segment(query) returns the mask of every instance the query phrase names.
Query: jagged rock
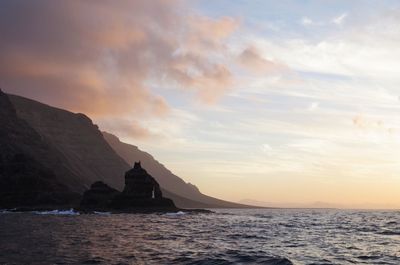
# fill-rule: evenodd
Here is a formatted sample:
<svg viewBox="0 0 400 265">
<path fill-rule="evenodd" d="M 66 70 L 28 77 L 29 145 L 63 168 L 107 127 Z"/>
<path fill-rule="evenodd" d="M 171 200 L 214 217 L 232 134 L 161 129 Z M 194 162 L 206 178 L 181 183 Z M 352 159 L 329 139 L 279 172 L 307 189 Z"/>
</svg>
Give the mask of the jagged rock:
<svg viewBox="0 0 400 265">
<path fill-rule="evenodd" d="M 141 161 L 144 166 L 146 167 L 146 171 L 155 178 L 156 181 L 160 184 L 162 191 L 168 191 L 184 197 L 193 199 L 201 195 L 201 194 L 197 187 L 186 182 L 174 174 L 163 165 L 159 162 L 151 155 L 141 150 L 136 146 L 124 143 L 119 140 L 119 138 L 112 134 L 102 131 L 104 138 L 108 143 L 116 152 L 120 156 L 129 164 L 134 164 L 135 161 Z M 185 206 L 190 208 L 190 205 Z"/>
<path fill-rule="evenodd" d="M 158 161 L 151 155 L 141 150 L 136 146 L 122 142 L 116 136 L 106 132 L 103 133 L 104 138 L 120 157 L 121 156 L 127 163 L 132 164 L 136 161 L 141 161 L 143 166 L 145 166 L 148 173 L 153 176 L 160 185 L 163 195 L 173 200 L 177 207 L 188 208 L 247 208 L 250 207 L 242 204 L 234 203 L 218 199 L 202 194 L 196 186 L 186 182 L 174 174 Z"/>
<path fill-rule="evenodd" d="M 171 199 L 163 198 L 160 187 L 156 180 L 142 168 L 140 162 L 136 162 L 133 168 L 125 173 L 125 187 L 122 193 L 99 181 L 94 183 L 89 190 L 84 193 L 81 205 L 82 210 L 107 210 L 125 212 L 138 212 L 174 210 L 178 210 Z"/>
<path fill-rule="evenodd" d="M 81 202 L 81 207 L 84 208 L 100 210 L 105 210 L 111 207 L 112 200 L 116 197 L 115 196 L 119 194 L 117 190 L 112 188 L 106 184 L 101 181 L 97 181 L 91 185 L 91 187 L 89 190 L 85 191 Z"/>
<path fill-rule="evenodd" d="M 150 175 L 148 174 L 146 170 L 142 168 L 140 162 L 135 162 L 134 167 L 125 173 L 125 187 L 123 191 L 123 195 L 137 198 L 148 199 L 154 198 L 159 199 L 157 198 L 162 198 L 162 193 L 159 185 L 155 179 Z"/>
</svg>

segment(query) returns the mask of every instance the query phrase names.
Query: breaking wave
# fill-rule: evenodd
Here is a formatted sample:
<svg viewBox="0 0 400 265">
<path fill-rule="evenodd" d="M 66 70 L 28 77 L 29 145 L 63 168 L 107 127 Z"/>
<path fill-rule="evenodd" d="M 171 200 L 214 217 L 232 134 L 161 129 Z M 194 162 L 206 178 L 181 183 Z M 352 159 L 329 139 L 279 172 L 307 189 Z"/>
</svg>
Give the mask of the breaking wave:
<svg viewBox="0 0 400 265">
<path fill-rule="evenodd" d="M 60 210 L 42 211 L 33 211 L 32 213 L 40 215 L 70 215 L 74 216 L 76 215 L 80 215 L 80 213 L 71 208 L 70 210 Z"/>
<path fill-rule="evenodd" d="M 99 215 L 108 215 L 106 216 L 113 214 L 110 212 L 105 212 L 95 211 L 92 213 Z"/>
<path fill-rule="evenodd" d="M 178 211 L 178 212 L 165 213 L 164 216 L 174 217 L 178 217 L 181 216 L 186 215 L 186 213 L 182 211 Z"/>
</svg>

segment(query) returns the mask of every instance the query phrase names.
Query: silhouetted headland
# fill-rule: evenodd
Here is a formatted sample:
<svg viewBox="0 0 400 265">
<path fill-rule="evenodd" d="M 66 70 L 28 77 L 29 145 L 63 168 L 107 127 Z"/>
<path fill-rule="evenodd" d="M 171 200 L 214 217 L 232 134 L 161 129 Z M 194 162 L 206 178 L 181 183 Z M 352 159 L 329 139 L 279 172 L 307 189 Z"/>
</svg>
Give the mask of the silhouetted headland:
<svg viewBox="0 0 400 265">
<path fill-rule="evenodd" d="M 150 204 L 152 211 L 158 208 L 168 209 L 190 208 L 243 207 L 247 206 L 221 200 L 202 194 L 195 186 L 185 182 L 158 162 L 149 154 L 141 151 L 136 147 L 120 142 L 117 137 L 101 133 L 99 129 L 87 116 L 52 107 L 33 100 L 4 93 L 0 91 L 0 209 L 12 209 L 29 211 L 38 210 L 63 210 L 81 207 L 82 194 L 89 189 L 94 194 L 105 196 L 100 190 L 116 191 L 118 195 L 109 208 L 127 212 L 126 208 L 147 208 Z M 124 183 L 123 172 L 140 170 L 130 167 L 129 164 L 143 159 L 146 166 L 145 172 L 152 177 L 147 179 L 152 184 L 148 186 L 142 185 L 145 189 L 151 187 L 151 191 L 139 191 L 137 187 L 131 188 L 127 179 Z M 143 194 L 154 196 L 150 201 L 143 201 Z M 139 207 L 140 201 L 148 206 Z M 96 181 L 101 181 L 104 185 L 97 183 L 91 187 Z M 172 205 L 166 198 L 172 199 Z M 127 163 L 124 159 L 128 159 L 132 162 Z M 136 195 L 132 196 L 133 190 Z"/>
<path fill-rule="evenodd" d="M 85 211 L 101 211 L 124 212 L 154 212 L 177 211 L 182 209 L 177 208 L 172 200 L 168 198 L 164 198 L 158 182 L 142 167 L 140 162 L 135 162 L 134 167 L 125 173 L 125 186 L 122 192 L 117 191 L 101 181 L 98 181 L 92 184 L 90 189 L 85 192 L 81 201 L 80 210 Z"/>
<path fill-rule="evenodd" d="M 71 205 L 79 205 L 82 194 L 97 180 L 101 181 L 113 188 L 122 191 L 125 185 L 122 174 L 131 168 L 135 161 L 142 161 L 142 165 L 146 165 L 146 170 L 159 183 L 163 196 L 172 199 L 178 208 L 217 208 L 248 207 L 247 206 L 221 200 L 202 194 L 198 188 L 175 175 L 148 153 L 141 151 L 138 147 L 121 142 L 116 136 L 103 132 L 84 114 L 74 113 L 47 105 L 24 97 L 6 94 L 0 91 L 0 205 L 0 209 L 39 207 L 45 209 L 69 209 Z"/>
</svg>

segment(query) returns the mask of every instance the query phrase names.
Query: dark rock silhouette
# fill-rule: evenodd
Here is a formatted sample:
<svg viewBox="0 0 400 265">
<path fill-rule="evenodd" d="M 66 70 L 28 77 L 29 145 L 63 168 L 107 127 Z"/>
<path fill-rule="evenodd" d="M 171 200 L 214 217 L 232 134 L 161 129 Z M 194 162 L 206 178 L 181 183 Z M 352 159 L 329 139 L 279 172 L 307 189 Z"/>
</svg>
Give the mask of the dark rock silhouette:
<svg viewBox="0 0 400 265">
<path fill-rule="evenodd" d="M 137 198 L 146 198 L 144 199 L 156 198 L 154 199 L 162 198 L 162 193 L 159 185 L 155 179 L 150 175 L 148 174 L 146 170 L 142 168 L 140 162 L 135 162 L 134 167 L 130 170 L 125 173 L 125 187 L 122 193 L 127 196 L 131 196 Z"/>
<path fill-rule="evenodd" d="M 112 188 L 103 182 L 101 181 L 97 181 L 91 185 L 90 189 L 84 192 L 81 203 L 81 208 L 87 209 L 106 210 L 110 208 L 112 201 L 120 192 Z"/>
<path fill-rule="evenodd" d="M 151 155 L 141 150 L 136 146 L 124 143 L 119 140 L 119 138 L 112 134 L 102 131 L 104 138 L 120 157 L 124 159 L 127 163 L 131 165 L 136 161 L 141 161 L 146 168 L 147 172 L 155 178 L 160 185 L 162 189 L 176 194 L 182 196 L 189 198 L 193 198 L 197 196 L 195 195 L 201 194 L 197 187 L 189 183 L 187 183 L 182 179 L 175 175 L 163 165 L 159 162 Z"/>
<path fill-rule="evenodd" d="M 123 190 L 124 182 L 120 174 L 130 169 L 129 165 L 136 161 L 141 160 L 149 173 L 160 184 L 160 188 L 164 196 L 172 199 L 180 207 L 188 208 L 243 207 L 247 206 L 216 199 L 200 193 L 195 186 L 185 182 L 180 178 L 172 173 L 149 154 L 141 151 L 137 147 L 120 142 L 117 137 L 113 136 L 108 137 L 100 132 L 97 126 L 86 116 L 82 114 L 77 114 L 22 97 L 13 95 L 2 94 L 7 98 L 8 104 L 0 104 L 0 111 L 11 111 L 13 115 L 9 126 L 1 120 L 1 129 L 9 135 L 18 136 L 14 140 L 8 141 L 9 147 L 18 148 L 18 152 L 28 155 L 54 174 L 56 180 L 70 191 L 81 194 L 90 187 L 93 182 L 99 180 L 118 190 Z M 20 128 L 17 134 L 12 134 L 12 126 Z"/>
<path fill-rule="evenodd" d="M 67 178 L 74 179 L 75 175 L 62 165 L 62 155 L 50 146 L 42 139 L 38 133 L 25 122 L 17 117 L 16 112 L 7 95 L 0 90 L 0 208 L 32 207 L 49 208 L 57 208 L 68 207 L 80 201 L 80 195 L 72 191 L 63 183 L 62 179 Z M 52 168 L 52 165 L 58 165 L 57 171 Z"/>
<path fill-rule="evenodd" d="M 106 132 L 103 133 L 104 138 L 115 151 L 119 155 L 128 163 L 132 164 L 136 161 L 141 161 L 146 168 L 147 172 L 153 176 L 160 185 L 164 196 L 171 198 L 178 207 L 187 208 L 247 208 L 252 206 L 225 201 L 202 194 L 196 186 L 185 182 L 180 178 L 174 174 L 152 156 L 150 154 L 140 150 L 137 146 L 131 145 L 120 141 L 116 136 Z"/>
<path fill-rule="evenodd" d="M 107 144 L 98 128 L 88 117 L 83 114 L 72 113 L 68 111 L 46 105 L 33 100 L 13 95 L 9 95 L 10 100 L 15 107 L 17 116 L 24 121 L 37 132 L 46 144 L 57 150 L 62 154 L 63 158 L 60 164 L 64 165 L 69 171 L 73 172 L 76 178 L 62 178 L 63 183 L 75 191 L 81 193 L 88 189 L 93 182 L 100 180 L 118 190 L 122 190 L 124 186 L 123 179 L 119 176 L 130 168 L 129 164 L 119 157 L 111 147 Z M 51 166 L 58 176 L 63 173 L 56 164 Z"/>
<path fill-rule="evenodd" d="M 163 198 L 161 189 L 157 181 L 142 168 L 140 162 L 135 162 L 134 167 L 125 173 L 125 185 L 124 190 L 120 192 L 112 188 L 100 181 L 94 183 L 89 190 L 84 193 L 81 204 L 81 209 L 86 210 L 98 211 L 100 210 L 126 212 L 140 212 L 163 211 L 178 210 L 173 202 L 173 201 L 167 198 Z"/>
<path fill-rule="evenodd" d="M 71 207 L 80 201 L 80 195 L 72 192 L 64 185 L 59 182 L 53 172 L 43 166 L 33 158 L 25 154 L 19 153 L 5 159 L 2 157 L 0 164 L 0 208 L 19 208 L 44 209 L 67 208 Z"/>
<path fill-rule="evenodd" d="M 35 130 L 35 132 L 47 145 L 61 154 L 62 158 L 59 164 L 63 166 L 44 161 L 44 164 L 53 170 L 62 183 L 66 185 L 75 192 L 82 193 L 89 188 L 92 183 L 99 180 L 116 189 L 121 190 L 124 188 L 124 180 L 120 177 L 122 173 L 130 169 L 131 162 L 127 162 L 119 156 L 107 142 L 98 128 L 89 118 L 82 114 L 77 114 L 61 109 L 53 107 L 24 97 L 13 95 L 8 95 L 11 102 L 19 119 Z M 193 208 L 200 207 L 211 207 L 211 205 L 200 204 L 194 201 L 180 197 L 172 192 L 166 191 L 161 183 L 160 179 L 166 179 L 163 184 L 172 183 L 167 187 L 172 187 L 177 186 L 179 190 L 184 188 L 184 181 L 175 176 L 176 181 L 169 181 L 169 175 L 164 171 L 151 171 L 150 174 L 157 176 L 157 180 L 160 184 L 161 188 L 170 197 L 179 201 L 183 201 L 180 206 Z M 150 158 L 143 161 L 146 167 L 150 167 L 153 160 L 151 156 L 147 154 Z M 140 156 L 136 161 L 144 157 Z M 69 172 L 74 173 L 71 177 Z"/>
</svg>

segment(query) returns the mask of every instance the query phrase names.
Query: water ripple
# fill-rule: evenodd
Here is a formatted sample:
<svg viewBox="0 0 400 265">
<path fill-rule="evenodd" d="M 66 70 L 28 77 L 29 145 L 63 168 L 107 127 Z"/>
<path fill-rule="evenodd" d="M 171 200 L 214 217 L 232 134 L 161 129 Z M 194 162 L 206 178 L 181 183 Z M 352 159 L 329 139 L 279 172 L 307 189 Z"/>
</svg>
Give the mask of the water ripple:
<svg viewBox="0 0 400 265">
<path fill-rule="evenodd" d="M 160 214 L 136 215 L 100 213 L 91 215 L 58 214 L 54 212 L 46 214 L 21 213 L 17 214 L 0 211 L 0 264 L 229 264 L 274 264 L 278 265 L 301 264 L 400 264 L 400 213 L 393 211 L 361 211 L 255 209 L 257 210 L 220 210 L 211 214 Z"/>
</svg>

